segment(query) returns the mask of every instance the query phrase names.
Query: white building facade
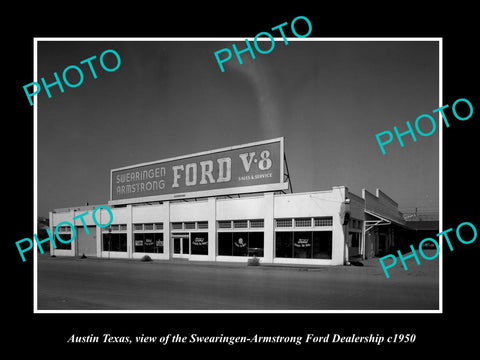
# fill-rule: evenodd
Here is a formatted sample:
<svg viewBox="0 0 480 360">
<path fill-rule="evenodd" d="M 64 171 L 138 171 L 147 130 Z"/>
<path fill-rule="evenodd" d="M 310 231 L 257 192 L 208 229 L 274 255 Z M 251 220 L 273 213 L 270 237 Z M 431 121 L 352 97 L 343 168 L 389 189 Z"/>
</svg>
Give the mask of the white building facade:
<svg viewBox="0 0 480 360">
<path fill-rule="evenodd" d="M 350 203 L 348 189 L 344 187 L 335 187 L 328 191 L 293 194 L 281 194 L 269 193 L 235 198 L 213 197 L 183 201 L 167 201 L 149 204 L 143 203 L 109 207 L 114 217 L 110 226 L 103 228 L 95 225 L 91 216 L 71 220 L 84 212 L 92 213 L 95 206 L 61 209 L 50 213 L 50 230 L 53 235 L 56 226 L 62 222 L 69 222 L 75 226 L 75 238 L 68 244 L 56 242 L 57 248 L 51 247 L 51 254 L 62 256 L 95 256 L 99 258 L 118 258 L 139 259 L 148 254 L 152 259 L 165 260 L 177 258 L 200 261 L 245 261 L 256 256 L 263 263 L 337 265 L 344 265 L 349 232 L 358 232 L 361 238 L 364 217 L 361 202 Z M 105 209 L 97 209 L 96 218 L 98 223 L 107 224 L 111 217 Z M 72 229 L 68 226 L 60 226 L 57 233 L 66 241 L 72 238 Z M 349 225 L 343 225 L 346 211 L 351 215 Z"/>
</svg>

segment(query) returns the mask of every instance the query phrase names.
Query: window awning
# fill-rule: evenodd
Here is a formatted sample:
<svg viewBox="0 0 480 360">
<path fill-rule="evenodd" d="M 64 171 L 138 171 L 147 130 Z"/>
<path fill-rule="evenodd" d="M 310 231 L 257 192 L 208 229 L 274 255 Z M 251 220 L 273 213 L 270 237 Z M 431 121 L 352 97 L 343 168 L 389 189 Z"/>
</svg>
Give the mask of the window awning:
<svg viewBox="0 0 480 360">
<path fill-rule="evenodd" d="M 376 226 L 388 225 L 392 223 L 392 222 L 401 226 L 405 226 L 405 225 L 393 219 L 391 219 L 385 216 L 380 215 L 374 212 L 365 209 L 364 212 L 376 218 L 376 220 L 365 220 L 365 233 L 369 231 L 371 229 Z"/>
</svg>

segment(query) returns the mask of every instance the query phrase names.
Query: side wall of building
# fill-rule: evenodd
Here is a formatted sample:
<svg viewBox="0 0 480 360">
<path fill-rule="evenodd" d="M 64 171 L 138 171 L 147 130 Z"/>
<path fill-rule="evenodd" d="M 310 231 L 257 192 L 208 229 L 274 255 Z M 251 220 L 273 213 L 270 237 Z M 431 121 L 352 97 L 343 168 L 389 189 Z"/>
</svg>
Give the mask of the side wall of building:
<svg viewBox="0 0 480 360">
<path fill-rule="evenodd" d="M 372 194 L 363 188 L 362 195 L 365 201 L 365 216 L 366 224 L 370 225 L 377 221 L 384 219 L 388 220 L 391 224 L 380 222 L 378 225 L 368 226 L 364 232 L 365 242 L 365 258 L 370 258 L 376 256 L 382 256 L 397 250 L 403 249 L 407 240 L 408 232 L 406 228 L 406 223 L 398 208 L 398 204 L 388 196 L 380 190 L 376 188 L 376 194 Z"/>
<path fill-rule="evenodd" d="M 348 236 L 347 240 L 348 254 L 349 259 L 355 258 L 355 257 L 363 255 L 365 252 L 365 239 L 364 235 L 365 213 L 365 200 L 359 196 L 356 195 L 350 192 L 348 192 L 346 196 L 350 201 L 349 204 L 350 220 L 347 226 L 348 228 Z"/>
</svg>

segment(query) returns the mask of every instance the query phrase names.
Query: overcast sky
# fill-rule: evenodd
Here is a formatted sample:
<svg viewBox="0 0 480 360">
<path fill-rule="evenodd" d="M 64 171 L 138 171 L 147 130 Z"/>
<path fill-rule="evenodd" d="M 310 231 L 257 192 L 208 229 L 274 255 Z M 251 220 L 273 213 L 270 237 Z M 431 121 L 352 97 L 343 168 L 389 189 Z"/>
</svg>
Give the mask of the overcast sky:
<svg viewBox="0 0 480 360">
<path fill-rule="evenodd" d="M 287 46 L 279 40 L 271 53 L 248 60 L 249 54 L 243 54 L 243 66 L 234 58 L 225 64 L 225 73 L 220 71 L 212 53 L 235 43 L 240 50 L 245 46 L 241 41 L 178 41 L 108 42 L 86 41 L 38 42 L 38 77 L 52 83 L 54 71 L 61 75 L 65 66 L 76 65 L 84 69 L 85 81 L 77 88 L 66 88 L 62 94 L 57 87 L 51 87 L 52 99 L 42 91 L 38 98 L 38 216 L 46 216 L 54 208 L 108 203 L 110 169 L 277 137 L 285 136 L 285 149 L 294 192 L 327 190 L 341 184 L 360 196 L 362 187 L 372 192 L 378 187 L 398 202 L 401 208 L 438 209 L 438 131 L 430 137 L 417 137 L 417 143 L 406 137 L 403 149 L 397 142 L 386 146 L 386 155 L 382 155 L 374 134 L 397 127 L 406 130 L 406 120 L 413 125 L 417 117 L 438 107 L 439 78 L 438 43 L 413 41 L 354 42 L 296 41 L 291 40 Z M 114 49 L 121 57 L 121 66 L 116 72 L 104 72 L 97 60 L 105 49 Z M 98 78 L 93 80 L 87 65 L 79 62 L 94 55 L 98 57 L 93 62 Z"/>
</svg>

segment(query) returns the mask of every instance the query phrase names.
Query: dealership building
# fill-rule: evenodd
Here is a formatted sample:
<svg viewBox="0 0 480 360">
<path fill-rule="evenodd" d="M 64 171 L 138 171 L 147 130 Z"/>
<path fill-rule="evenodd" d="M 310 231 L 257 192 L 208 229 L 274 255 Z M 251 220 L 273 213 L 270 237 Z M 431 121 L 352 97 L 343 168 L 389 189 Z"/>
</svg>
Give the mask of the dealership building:
<svg viewBox="0 0 480 360">
<path fill-rule="evenodd" d="M 196 261 L 224 261 L 245 262 L 255 256 L 261 263 L 280 264 L 341 265 L 352 259 L 363 259 L 384 254 L 403 247 L 408 230 L 397 203 L 377 188 L 375 195 L 364 189 L 361 196 L 353 194 L 344 186 L 336 186 L 328 190 L 299 193 L 291 193 L 283 138 L 268 140 L 110 170 L 110 199 L 107 204 L 56 209 L 49 214 L 50 231 L 65 242 L 56 241 L 56 248 L 50 247 L 51 254 L 58 256 L 92 256 L 100 258 L 116 258 L 139 259 L 146 255 L 158 260 L 181 259 Z"/>
</svg>

